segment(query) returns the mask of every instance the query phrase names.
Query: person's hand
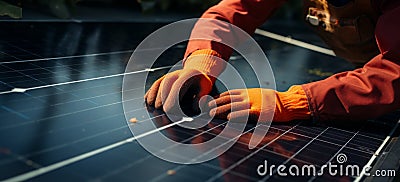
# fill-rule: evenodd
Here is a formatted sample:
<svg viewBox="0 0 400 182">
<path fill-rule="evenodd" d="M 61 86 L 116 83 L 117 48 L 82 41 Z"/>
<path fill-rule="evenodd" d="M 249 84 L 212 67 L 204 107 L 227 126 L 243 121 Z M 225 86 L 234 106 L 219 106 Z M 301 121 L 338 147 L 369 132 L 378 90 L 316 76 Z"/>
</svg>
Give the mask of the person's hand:
<svg viewBox="0 0 400 182">
<path fill-rule="evenodd" d="M 176 97 L 179 96 L 179 101 L 190 99 L 193 103 L 197 103 L 198 100 L 203 96 L 209 93 L 211 90 L 214 82 L 212 78 L 198 70 L 194 69 L 181 69 L 183 70 L 178 70 L 165 75 L 156 81 L 145 95 L 146 103 L 153 106 L 157 109 L 163 109 L 166 111 L 170 111 L 177 105 L 176 101 L 178 101 Z"/>
<path fill-rule="evenodd" d="M 192 102 L 184 105 L 190 105 L 191 109 L 198 109 L 198 102 L 202 96 L 207 95 L 211 90 L 217 76 L 222 72 L 225 67 L 225 63 L 215 51 L 209 50 L 199 50 L 192 53 L 188 58 L 184 64 L 184 68 L 167 74 L 156 81 L 147 92 L 144 97 L 147 104 L 153 106 L 157 109 L 162 109 L 167 112 L 175 110 L 179 106 L 181 101 Z"/>
<path fill-rule="evenodd" d="M 232 90 L 222 93 L 214 100 L 209 102 L 209 106 L 214 108 L 210 110 L 210 116 L 214 116 L 218 118 L 232 120 L 242 120 L 246 121 L 248 119 L 251 121 L 267 121 L 271 118 L 271 114 L 275 111 L 273 118 L 274 121 L 284 122 L 299 119 L 310 119 L 310 113 L 306 96 L 301 86 L 292 86 L 287 92 L 278 92 L 274 90 L 268 89 L 252 88 L 254 89 L 242 89 Z"/>
</svg>

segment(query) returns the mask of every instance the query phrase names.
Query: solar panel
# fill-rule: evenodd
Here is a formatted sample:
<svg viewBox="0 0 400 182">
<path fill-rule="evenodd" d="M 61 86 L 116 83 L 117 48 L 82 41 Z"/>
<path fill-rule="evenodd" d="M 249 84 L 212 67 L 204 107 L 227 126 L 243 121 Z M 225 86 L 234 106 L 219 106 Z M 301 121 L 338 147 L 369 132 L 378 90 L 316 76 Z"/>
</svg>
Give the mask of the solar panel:
<svg viewBox="0 0 400 182">
<path fill-rule="evenodd" d="M 370 162 L 371 157 L 379 153 L 387 138 L 397 125 L 399 114 L 393 113 L 381 118 L 351 125 L 334 120 L 331 124 L 312 124 L 308 121 L 298 121 L 287 124 L 273 124 L 260 144 L 254 149 L 248 149 L 249 138 L 254 128 L 266 126 L 250 124 L 240 136 L 232 136 L 239 138 L 232 148 L 217 158 L 200 164 L 186 165 L 172 163 L 159 159 L 143 149 L 131 134 L 122 109 L 121 88 L 126 64 L 133 50 L 144 37 L 162 25 L 158 24 L 116 23 L 31 23 L 1 22 L 3 31 L 0 32 L 0 114 L 1 118 L 0 135 L 0 180 L 23 180 L 52 181 L 56 180 L 127 181 L 229 181 L 233 180 L 252 181 L 264 180 L 277 181 L 300 180 L 304 181 L 341 180 L 355 180 L 358 176 L 331 176 L 327 174 L 320 176 L 279 176 L 277 170 L 272 170 L 272 175 L 259 175 L 256 169 L 266 161 L 271 165 L 294 165 L 298 166 L 315 165 L 318 172 L 327 163 L 339 164 L 336 158 L 339 154 L 347 155 L 347 163 L 363 166 Z M 351 65 L 342 60 L 284 43 L 257 34 L 255 38 L 266 52 L 275 74 L 278 90 L 284 90 L 293 84 L 299 84 L 324 78 L 330 73 L 353 69 Z M 143 93 L 138 92 L 143 83 L 131 83 L 135 86 L 129 92 L 137 96 L 128 102 L 132 102 L 131 114 L 140 122 L 154 122 L 160 126 L 170 126 L 160 131 L 167 137 L 183 143 L 200 143 L 216 136 L 226 126 L 226 121 L 214 120 L 208 125 L 195 130 L 191 130 L 172 124 L 162 112 L 145 108 L 143 104 Z M 183 43 L 173 47 L 163 54 L 148 79 L 148 87 L 156 79 L 167 72 L 170 66 L 182 57 L 185 47 Z M 240 56 L 234 55 L 231 62 L 241 73 L 246 73 L 246 66 Z M 143 112 L 152 114 L 152 121 L 143 121 Z M 244 78 L 248 85 L 256 86 L 250 75 Z M 144 131 L 142 138 L 152 134 Z M 134 75 L 143 75 L 147 71 L 139 72 Z"/>
</svg>

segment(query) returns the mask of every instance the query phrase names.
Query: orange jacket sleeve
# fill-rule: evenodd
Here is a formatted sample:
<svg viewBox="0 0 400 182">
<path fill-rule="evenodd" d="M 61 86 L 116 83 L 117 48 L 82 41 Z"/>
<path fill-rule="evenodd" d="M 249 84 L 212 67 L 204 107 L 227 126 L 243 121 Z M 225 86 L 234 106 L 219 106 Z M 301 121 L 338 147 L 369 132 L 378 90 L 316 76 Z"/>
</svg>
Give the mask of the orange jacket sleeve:
<svg viewBox="0 0 400 182">
<path fill-rule="evenodd" d="M 381 53 L 371 60 L 362 68 L 353 71 L 343 72 L 332 76 L 324 80 L 302 85 L 308 98 L 310 109 L 315 120 L 325 121 L 334 120 L 363 120 L 377 117 L 400 108 L 400 18 L 400 6 L 392 4 L 392 8 L 388 5 L 379 18 L 376 26 L 375 37 Z"/>
<path fill-rule="evenodd" d="M 398 33 L 400 30 L 400 6 L 394 5 L 399 3 L 394 3 L 383 7 L 383 13 L 380 17 L 376 26 L 375 35 L 381 53 L 368 62 L 364 67 L 353 71 L 343 72 L 332 76 L 324 80 L 302 85 L 307 96 L 310 109 L 314 119 L 323 121 L 330 120 L 362 120 L 376 117 L 389 112 L 400 108 L 400 34 Z M 224 0 L 204 13 L 202 18 L 209 18 L 221 20 L 229 22 L 243 29 L 250 34 L 254 32 L 255 28 L 264 22 L 279 6 L 285 2 L 284 0 Z M 217 51 L 223 58 L 227 60 L 231 53 L 231 49 L 218 43 L 224 36 L 229 36 L 229 28 L 217 24 L 214 26 L 208 27 L 195 26 L 191 35 L 205 34 L 213 36 L 213 41 L 190 41 L 186 52 L 185 57 L 194 51 L 200 49 L 211 49 Z M 384 2 L 398 2 L 394 0 Z"/>
<path fill-rule="evenodd" d="M 220 3 L 208 9 L 201 17 L 202 18 L 216 19 L 230 23 L 237 26 L 250 34 L 253 34 L 256 28 L 266 21 L 273 13 L 276 9 L 282 5 L 287 0 L 222 0 Z M 219 24 L 215 22 L 210 22 L 214 25 L 203 26 L 196 24 L 192 31 L 191 37 L 212 37 L 212 41 L 189 41 L 185 55 L 185 59 L 190 53 L 200 49 L 211 49 L 219 53 L 223 59 L 228 60 L 232 52 L 231 48 L 219 43 L 223 39 L 235 39 L 228 36 L 234 36 L 229 32 L 230 28 L 225 25 Z"/>
</svg>

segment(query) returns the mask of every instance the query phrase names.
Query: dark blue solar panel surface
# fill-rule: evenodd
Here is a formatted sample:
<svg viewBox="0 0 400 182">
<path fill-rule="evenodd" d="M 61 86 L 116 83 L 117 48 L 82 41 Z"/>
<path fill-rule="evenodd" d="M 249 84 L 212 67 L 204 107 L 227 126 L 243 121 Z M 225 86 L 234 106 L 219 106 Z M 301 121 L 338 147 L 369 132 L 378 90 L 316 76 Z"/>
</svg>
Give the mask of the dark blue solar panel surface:
<svg viewBox="0 0 400 182">
<path fill-rule="evenodd" d="M 35 23 L 1 22 L 0 45 L 0 180 L 29 175 L 34 171 L 58 164 L 125 140 L 132 137 L 122 109 L 121 89 L 124 70 L 131 54 L 140 41 L 163 24 L 140 23 Z M 248 181 L 267 180 L 276 181 L 309 180 L 324 181 L 328 179 L 340 181 L 354 180 L 356 176 L 321 176 L 314 179 L 310 176 L 297 177 L 263 176 L 257 175 L 257 167 L 266 160 L 269 164 L 304 165 L 313 164 L 319 168 L 328 162 L 337 162 L 332 158 L 339 153 L 347 154 L 349 163 L 365 166 L 398 121 L 400 114 L 393 113 L 378 119 L 352 124 L 345 121 L 332 121 L 331 125 L 312 124 L 308 121 L 300 121 L 287 124 L 273 124 L 259 146 L 250 150 L 247 145 L 252 132 L 256 126 L 247 126 L 248 133 L 242 135 L 234 146 L 220 157 L 204 163 L 193 165 L 181 165 L 164 161 L 150 154 L 135 141 L 129 142 L 67 164 L 56 169 L 26 178 L 35 181 L 208 181 Z M 278 90 L 285 90 L 291 85 L 322 79 L 332 73 L 353 69 L 352 65 L 340 59 L 325 55 L 256 35 L 255 38 L 267 54 L 275 75 Z M 176 126 L 166 129 L 163 133 L 172 139 L 186 143 L 194 143 L 212 138 L 225 126 L 225 121 L 215 120 L 206 127 L 193 131 Z M 182 58 L 186 46 L 182 43 L 171 48 L 160 57 L 156 67 L 169 66 Z M 139 121 L 142 117 L 141 113 L 148 112 L 143 104 L 143 93 L 138 92 L 143 83 L 131 83 L 137 85 L 137 89 L 130 90 L 137 96 L 132 102 Z M 152 121 L 163 125 L 168 124 L 169 120 L 161 111 L 148 111 L 156 117 Z M 151 73 L 148 79 L 148 87 L 156 79 L 166 73 L 169 69 L 161 69 Z M 230 61 L 241 73 L 246 73 L 246 66 L 240 58 Z M 312 33 L 296 35 L 301 39 L 308 39 L 320 44 Z M 254 78 L 244 76 L 248 86 L 254 86 Z M 15 88 L 28 89 L 22 93 L 16 92 Z"/>
</svg>

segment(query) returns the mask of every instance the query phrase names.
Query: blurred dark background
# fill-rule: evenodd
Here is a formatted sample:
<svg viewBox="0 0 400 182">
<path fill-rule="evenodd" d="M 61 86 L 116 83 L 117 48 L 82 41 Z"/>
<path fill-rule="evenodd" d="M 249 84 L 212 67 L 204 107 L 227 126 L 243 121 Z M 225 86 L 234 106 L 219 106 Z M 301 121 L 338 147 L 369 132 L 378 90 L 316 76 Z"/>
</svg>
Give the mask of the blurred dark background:
<svg viewBox="0 0 400 182">
<path fill-rule="evenodd" d="M 178 19 L 198 17 L 209 7 L 216 4 L 221 0 L 0 0 L 0 20 L 10 20 L 14 19 L 31 20 L 66 20 L 101 21 L 173 21 Z M 290 1 L 274 15 L 273 19 L 297 20 L 301 20 L 301 1 L 295 1 Z"/>
</svg>

